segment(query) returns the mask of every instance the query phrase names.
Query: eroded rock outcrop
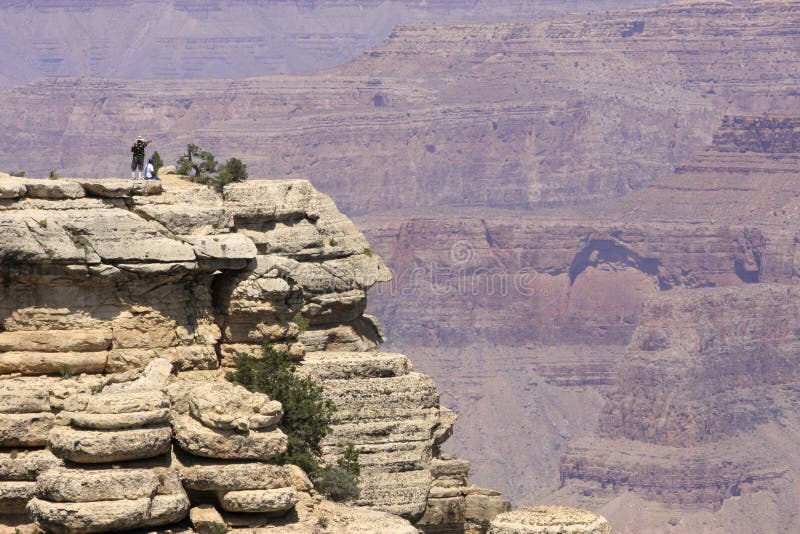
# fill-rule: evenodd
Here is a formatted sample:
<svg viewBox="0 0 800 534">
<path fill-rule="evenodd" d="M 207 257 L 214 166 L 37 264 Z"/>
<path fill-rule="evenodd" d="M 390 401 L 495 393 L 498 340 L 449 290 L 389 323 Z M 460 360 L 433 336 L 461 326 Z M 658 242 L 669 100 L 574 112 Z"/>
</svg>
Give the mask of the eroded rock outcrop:
<svg viewBox="0 0 800 534">
<path fill-rule="evenodd" d="M 0 495 L 9 513 L 27 512 L 44 529 L 63 532 L 106 531 L 186 522 L 209 526 L 221 520 L 231 526 L 311 524 L 331 509 L 325 521 L 374 533 L 383 524 L 398 532 L 414 530 L 409 523 L 324 502 L 299 467 L 272 464 L 287 448 L 287 439 L 278 426 L 284 411 L 280 403 L 223 380 L 238 353 L 258 356 L 264 342 L 286 351 L 299 362 L 299 372 L 315 377 L 338 408 L 335 430 L 324 444 L 324 460 L 336 461 L 343 440 L 352 441 L 361 453 L 360 505 L 418 521 L 441 496 L 432 491 L 440 445 L 450 434 L 455 415 L 441 405 L 432 379 L 414 371 L 406 356 L 374 350 L 382 338 L 379 326 L 363 314 L 368 287 L 390 277 L 387 269 L 352 224 L 337 211 L 332 201 L 301 180 L 230 185 L 221 194 L 167 175 L 164 186 L 124 181 L 40 181 L 0 178 L 8 197 L 0 207 L 0 274 L 2 278 L 0 313 L 0 444 L 3 448 Z M 473 494 L 484 497 L 461 522 L 447 525 L 461 531 L 469 520 L 483 531 L 492 517 L 507 506 L 496 492 L 471 488 L 463 475 L 457 495 L 465 504 Z M 190 513 L 190 505 L 207 506 Z"/>
</svg>

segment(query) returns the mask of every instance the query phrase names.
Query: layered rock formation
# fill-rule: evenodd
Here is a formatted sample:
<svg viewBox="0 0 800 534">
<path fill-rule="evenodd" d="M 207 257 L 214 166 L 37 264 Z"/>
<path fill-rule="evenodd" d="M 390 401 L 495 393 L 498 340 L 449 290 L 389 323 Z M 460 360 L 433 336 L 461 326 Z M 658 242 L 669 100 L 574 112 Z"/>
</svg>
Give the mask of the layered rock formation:
<svg viewBox="0 0 800 534">
<path fill-rule="evenodd" d="M 48 530 L 70 532 L 105 531 L 185 522 L 190 504 L 207 506 L 191 513 L 196 523 L 252 526 L 269 523 L 311 525 L 321 517 L 339 527 L 412 532 L 412 526 L 397 517 L 354 511 L 321 500 L 300 468 L 269 463 L 287 449 L 287 439 L 278 427 L 282 405 L 223 380 L 236 354 L 259 355 L 262 344 L 271 343 L 299 360 L 302 372 L 315 377 L 338 407 L 338 421 L 323 450 L 329 462 L 339 457 L 342 440 L 352 441 L 361 453 L 360 504 L 418 521 L 437 497 L 432 490 L 441 443 L 450 435 L 454 414 L 441 406 L 431 378 L 413 371 L 406 356 L 373 350 L 381 339 L 379 327 L 363 313 L 368 287 L 390 275 L 355 227 L 337 211 L 332 201 L 303 181 L 263 181 L 227 186 L 223 194 L 166 175 L 165 186 L 126 181 L 22 180 L 2 177 L 0 214 L 2 291 L 0 310 L 0 366 L 3 387 L 0 408 L 0 444 L 3 448 L 0 495 L 6 525 L 19 522 L 26 505 L 33 520 Z M 463 475 L 454 489 L 464 503 L 474 494 L 485 498 L 468 517 L 480 532 L 494 515 L 507 507 L 497 493 L 473 488 Z M 464 528 L 450 521 L 447 532 Z"/>
<path fill-rule="evenodd" d="M 496 20 L 523 15 L 532 18 L 566 12 L 655 5 L 659 0 L 572 2 L 567 4 L 553 0 L 524 1 L 520 0 L 437 2 L 363 0 L 356 2 L 345 0 L 320 3 L 307 0 L 208 2 L 199 5 L 181 1 L 159 2 L 88 2 L 80 0 L 36 2 L 5 2 L 0 8 L 0 43 L 9 53 L 9 62 L 0 67 L 0 86 L 18 85 L 43 77 L 81 76 L 135 78 L 174 78 L 241 77 L 286 72 L 303 72 L 336 65 L 358 55 L 364 48 L 379 43 L 398 22 L 433 20 Z M 28 23 L 34 16 L 38 23 L 32 26 Z M 91 28 L 91 31 L 73 31 L 77 28 Z"/>
</svg>

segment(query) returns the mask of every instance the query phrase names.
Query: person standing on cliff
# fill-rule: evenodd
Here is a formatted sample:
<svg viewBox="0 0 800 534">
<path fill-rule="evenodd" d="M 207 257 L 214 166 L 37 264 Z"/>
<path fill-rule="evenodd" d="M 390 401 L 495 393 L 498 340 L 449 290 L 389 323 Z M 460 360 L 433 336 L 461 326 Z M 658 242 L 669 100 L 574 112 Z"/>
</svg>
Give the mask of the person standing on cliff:
<svg viewBox="0 0 800 534">
<path fill-rule="evenodd" d="M 135 179 L 134 172 L 138 170 L 138 178 L 141 179 L 144 166 L 145 151 L 148 144 L 152 142 L 152 140 L 145 141 L 142 136 L 137 136 L 135 143 L 131 147 L 132 156 L 131 169 L 131 178 Z"/>
</svg>

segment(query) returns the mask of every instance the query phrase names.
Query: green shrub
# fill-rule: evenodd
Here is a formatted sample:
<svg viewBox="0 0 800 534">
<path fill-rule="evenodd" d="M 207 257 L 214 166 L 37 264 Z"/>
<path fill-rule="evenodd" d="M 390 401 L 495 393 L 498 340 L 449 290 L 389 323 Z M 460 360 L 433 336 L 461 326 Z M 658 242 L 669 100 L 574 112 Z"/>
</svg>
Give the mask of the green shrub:
<svg viewBox="0 0 800 534">
<path fill-rule="evenodd" d="M 239 384 L 251 391 L 265 394 L 283 404 L 284 415 L 279 426 L 288 437 L 288 451 L 278 460 L 284 463 L 296 464 L 311 475 L 321 470 L 317 459 L 321 452 L 321 442 L 330 431 L 334 420 L 335 407 L 331 401 L 323 398 L 323 389 L 312 378 L 299 376 L 294 373 L 295 365 L 286 352 L 276 350 L 268 344 L 263 347 L 263 358 L 257 359 L 243 355 L 237 356 L 235 360 L 236 371 L 227 373 L 226 378 L 233 383 Z"/>
<path fill-rule="evenodd" d="M 19 171 L 8 173 L 13 177 L 25 177 L 25 173 L 24 169 Z"/>
<path fill-rule="evenodd" d="M 338 502 L 353 500 L 359 496 L 358 479 L 352 473 L 338 465 L 330 465 L 320 470 L 314 479 L 315 486 L 318 490 L 329 499 Z"/>
<path fill-rule="evenodd" d="M 59 174 L 55 170 L 51 170 L 48 177 L 51 180 L 56 180 L 60 178 Z"/>
<path fill-rule="evenodd" d="M 247 166 L 239 158 L 230 158 L 224 164 L 220 166 L 211 152 L 204 150 L 194 144 L 188 144 L 185 155 L 180 156 L 177 162 L 177 174 L 188 176 L 191 181 L 209 186 L 220 192 L 223 190 L 224 186 L 230 183 L 243 181 L 247 179 Z"/>
<path fill-rule="evenodd" d="M 163 161 L 158 151 L 155 151 L 151 156 L 154 161 L 153 164 L 154 170 L 156 174 L 158 173 L 159 169 L 163 167 Z"/>
<path fill-rule="evenodd" d="M 297 325 L 299 330 L 301 333 L 307 331 L 310 325 L 308 319 L 304 317 L 299 311 L 292 319 L 292 323 L 293 322 Z"/>
<path fill-rule="evenodd" d="M 235 182 L 240 182 L 244 181 L 248 178 L 247 167 L 242 161 L 237 158 L 229 158 L 226 162 L 220 169 L 218 175 L 218 182 L 223 186 Z"/>
<path fill-rule="evenodd" d="M 363 254 L 369 257 L 371 257 L 373 256 L 373 252 L 371 249 L 371 247 L 364 247 L 362 251 Z"/>
</svg>

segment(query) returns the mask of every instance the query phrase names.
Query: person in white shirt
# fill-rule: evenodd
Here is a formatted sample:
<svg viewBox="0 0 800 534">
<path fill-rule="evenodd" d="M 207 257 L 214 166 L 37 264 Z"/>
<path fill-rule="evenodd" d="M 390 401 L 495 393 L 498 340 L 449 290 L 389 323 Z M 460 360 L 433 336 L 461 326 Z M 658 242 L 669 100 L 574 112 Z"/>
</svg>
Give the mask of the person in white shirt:
<svg viewBox="0 0 800 534">
<path fill-rule="evenodd" d="M 149 158 L 148 162 L 145 169 L 145 179 L 151 179 L 160 180 L 156 173 L 154 167 L 154 158 Z"/>
</svg>

